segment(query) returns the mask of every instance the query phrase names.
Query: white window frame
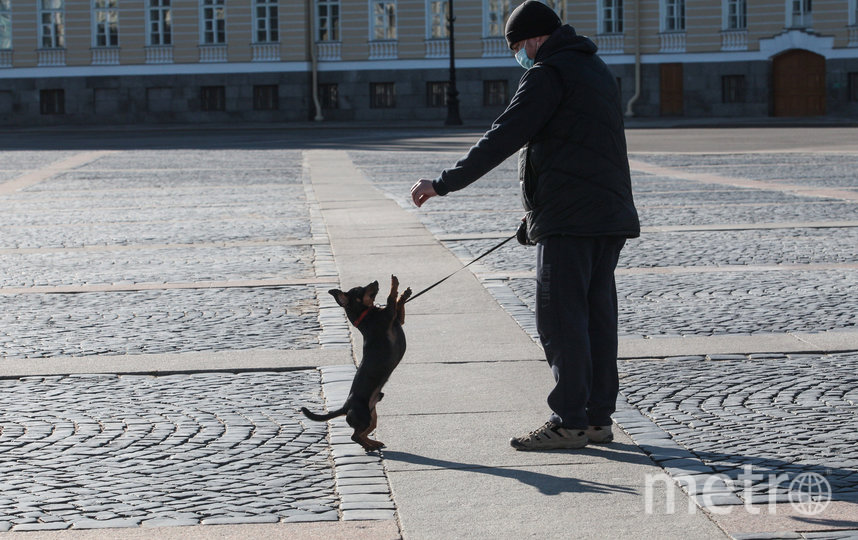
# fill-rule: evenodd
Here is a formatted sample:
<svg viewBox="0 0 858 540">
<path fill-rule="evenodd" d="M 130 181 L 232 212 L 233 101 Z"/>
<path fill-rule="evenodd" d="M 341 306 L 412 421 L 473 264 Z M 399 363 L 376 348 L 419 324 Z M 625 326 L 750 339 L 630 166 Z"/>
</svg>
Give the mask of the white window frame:
<svg viewBox="0 0 858 540">
<path fill-rule="evenodd" d="M 92 48 L 108 48 L 119 47 L 119 21 L 118 0 L 92 0 Z M 103 43 L 98 42 L 102 39 Z"/>
<path fill-rule="evenodd" d="M 449 39 L 449 31 L 447 18 L 449 11 L 449 0 L 426 0 L 426 39 Z"/>
<path fill-rule="evenodd" d="M 722 0 L 722 30 L 747 30 L 747 0 Z"/>
<path fill-rule="evenodd" d="M 505 24 L 512 10 L 515 6 L 512 0 L 483 0 L 483 37 L 504 37 Z"/>
<path fill-rule="evenodd" d="M 12 13 L 11 4 L 12 0 L 0 0 L 0 50 L 11 50 L 13 45 L 12 28 Z"/>
<path fill-rule="evenodd" d="M 315 10 L 317 34 L 316 38 L 317 42 L 340 42 L 340 36 L 341 5 L 340 0 L 316 0 L 316 10 Z"/>
<path fill-rule="evenodd" d="M 660 0 L 660 32 L 665 33 L 683 33 L 686 31 L 685 8 L 685 0 Z M 669 25 L 670 20 L 675 22 Z"/>
<path fill-rule="evenodd" d="M 858 0 L 849 0 L 848 5 L 848 26 L 858 26 Z"/>
<path fill-rule="evenodd" d="M 389 41 L 397 39 L 397 4 L 396 0 L 369 0 L 369 41 Z"/>
<path fill-rule="evenodd" d="M 785 4 L 786 12 L 786 22 L 785 26 L 788 28 L 812 28 L 812 0 L 786 0 Z"/>
<path fill-rule="evenodd" d="M 597 34 L 603 35 L 606 34 L 624 34 L 624 11 L 623 0 L 599 0 L 597 3 L 597 15 L 598 27 Z"/>
<path fill-rule="evenodd" d="M 172 17 L 171 0 L 148 0 L 146 10 L 146 42 L 148 46 L 172 46 Z"/>
<path fill-rule="evenodd" d="M 199 43 L 203 45 L 223 45 L 227 43 L 226 34 L 226 0 L 200 0 L 199 11 L 200 22 L 199 25 L 200 32 Z"/>
<path fill-rule="evenodd" d="M 64 11 L 65 4 L 64 0 L 39 0 L 39 45 L 41 49 L 61 49 L 65 48 L 65 25 L 64 21 L 65 9 Z"/>
<path fill-rule="evenodd" d="M 254 29 L 253 30 L 253 44 L 274 43 L 279 43 L 279 4 L 278 0 L 253 0 L 252 4 Z"/>
</svg>

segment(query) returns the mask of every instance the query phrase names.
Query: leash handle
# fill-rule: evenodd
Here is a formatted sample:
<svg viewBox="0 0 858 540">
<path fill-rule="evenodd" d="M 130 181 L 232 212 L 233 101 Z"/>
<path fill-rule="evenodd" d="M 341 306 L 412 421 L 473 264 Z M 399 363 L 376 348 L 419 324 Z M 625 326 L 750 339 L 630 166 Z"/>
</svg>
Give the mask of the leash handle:
<svg viewBox="0 0 858 540">
<path fill-rule="evenodd" d="M 491 248 L 460 268 L 426 288 L 410 297 L 406 302 L 407 303 L 422 295 L 445 281 L 460 271 L 483 258 L 498 249 L 517 236 L 514 233 L 513 235 Z"/>
</svg>

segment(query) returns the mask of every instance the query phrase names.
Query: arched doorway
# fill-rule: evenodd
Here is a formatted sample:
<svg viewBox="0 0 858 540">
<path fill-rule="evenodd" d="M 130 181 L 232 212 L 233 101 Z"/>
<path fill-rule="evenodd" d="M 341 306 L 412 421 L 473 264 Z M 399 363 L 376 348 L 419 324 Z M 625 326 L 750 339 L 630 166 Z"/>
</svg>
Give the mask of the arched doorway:
<svg viewBox="0 0 858 540">
<path fill-rule="evenodd" d="M 825 57 L 803 49 L 793 49 L 780 54 L 773 59 L 773 97 L 774 103 L 773 116 L 809 116 L 824 115 L 826 111 L 825 101 Z"/>
</svg>

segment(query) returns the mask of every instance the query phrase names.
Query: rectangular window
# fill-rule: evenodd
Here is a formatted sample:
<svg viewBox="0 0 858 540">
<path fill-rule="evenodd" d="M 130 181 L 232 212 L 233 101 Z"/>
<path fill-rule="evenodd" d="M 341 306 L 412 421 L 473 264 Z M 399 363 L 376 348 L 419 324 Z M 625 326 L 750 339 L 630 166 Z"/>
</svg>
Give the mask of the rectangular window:
<svg viewBox="0 0 858 540">
<path fill-rule="evenodd" d="M 41 48 L 65 48 L 64 23 L 64 0 L 40 0 L 39 7 L 39 17 L 40 23 L 39 27 L 40 41 Z"/>
<path fill-rule="evenodd" d="M 279 89 L 278 85 L 253 85 L 253 110 L 264 111 L 279 110 Z"/>
<path fill-rule="evenodd" d="M 448 16 L 449 2 L 446 0 L 428 0 L 427 5 L 427 19 L 428 23 L 427 36 L 428 39 L 445 39 L 449 37 L 448 28 Z"/>
<path fill-rule="evenodd" d="M 623 0 L 601 0 L 600 13 L 601 17 L 600 28 L 601 33 L 606 34 L 616 34 L 623 33 Z"/>
<path fill-rule="evenodd" d="M 340 4 L 339 0 L 317 0 L 317 28 L 318 30 L 317 41 L 340 41 L 339 19 L 340 15 Z"/>
<path fill-rule="evenodd" d="M 338 109 L 338 85 L 334 83 L 328 84 L 318 84 L 318 96 L 320 104 L 323 109 Z"/>
<path fill-rule="evenodd" d="M 148 27 L 147 40 L 147 44 L 151 46 L 168 45 L 172 45 L 172 16 L 170 4 L 171 0 L 148 0 L 149 7 L 147 11 Z"/>
<path fill-rule="evenodd" d="M 278 0 L 254 0 L 255 43 L 275 43 L 279 42 L 279 19 Z"/>
<path fill-rule="evenodd" d="M 747 0 L 725 0 L 725 7 L 726 11 L 725 16 L 725 29 L 730 30 L 743 30 L 747 29 Z"/>
<path fill-rule="evenodd" d="M 506 23 L 512 9 L 511 0 L 484 0 L 485 27 L 484 32 L 485 36 L 490 37 L 503 37 Z"/>
<path fill-rule="evenodd" d="M 812 0 L 789 0 L 791 8 L 790 11 L 791 16 L 790 27 L 795 28 L 808 28 L 812 26 Z"/>
<path fill-rule="evenodd" d="M 93 47 L 119 47 L 119 23 L 118 0 L 93 0 L 92 15 L 93 13 Z"/>
<path fill-rule="evenodd" d="M 11 0 L 0 0 L 0 49 L 12 49 L 12 21 Z"/>
<path fill-rule="evenodd" d="M 40 91 L 40 111 L 42 115 L 46 115 L 65 114 L 65 106 L 64 89 L 47 89 Z"/>
<path fill-rule="evenodd" d="M 685 0 L 662 0 L 663 16 L 663 32 L 680 32 L 685 31 Z"/>
<path fill-rule="evenodd" d="M 499 106 L 504 106 L 507 104 L 508 94 L 508 84 L 506 80 L 488 80 L 483 82 L 483 105 L 488 107 Z"/>
<path fill-rule="evenodd" d="M 745 96 L 746 80 L 744 75 L 726 75 L 722 77 L 722 103 L 745 103 Z"/>
<path fill-rule="evenodd" d="M 370 36 L 372 40 L 397 40 L 396 21 L 396 2 L 388 0 L 373 0 L 371 5 L 372 13 L 371 17 L 372 25 Z"/>
<path fill-rule="evenodd" d="M 202 0 L 200 5 L 201 25 L 201 43 L 207 45 L 226 44 L 226 19 L 225 0 Z"/>
<path fill-rule="evenodd" d="M 370 83 L 370 108 L 395 108 L 396 103 L 395 96 L 395 83 Z"/>
<path fill-rule="evenodd" d="M 848 74 L 848 82 L 849 102 L 858 102 L 858 72 L 853 72 Z"/>
<path fill-rule="evenodd" d="M 225 86 L 205 86 L 201 88 L 201 111 L 225 111 Z"/>
<path fill-rule="evenodd" d="M 427 82 L 427 107 L 445 107 L 447 103 L 446 101 L 448 88 L 449 88 L 449 82 L 444 81 L 442 82 Z"/>
</svg>

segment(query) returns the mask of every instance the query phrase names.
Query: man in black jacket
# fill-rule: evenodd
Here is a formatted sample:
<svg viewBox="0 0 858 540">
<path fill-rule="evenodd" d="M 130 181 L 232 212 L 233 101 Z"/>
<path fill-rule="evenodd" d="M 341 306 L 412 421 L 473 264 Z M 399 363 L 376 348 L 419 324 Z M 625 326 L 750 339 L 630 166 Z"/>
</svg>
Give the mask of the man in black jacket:
<svg viewBox="0 0 858 540">
<path fill-rule="evenodd" d="M 527 0 L 511 12 L 505 31 L 507 42 L 526 71 L 508 107 L 465 157 L 434 180 L 421 179 L 411 188 L 412 200 L 419 207 L 432 197 L 465 188 L 517 151 L 525 216 L 518 239 L 537 246 L 536 320 L 540 338 L 557 385 L 547 397 L 552 413 L 546 424 L 524 436 L 512 438 L 510 444 L 519 451 L 584 447 L 588 442 L 605 443 L 613 440 L 611 415 L 615 410 L 619 386 L 617 370 L 617 301 L 614 273 L 625 239 L 639 236 L 640 226 L 633 200 L 619 92 L 613 74 L 596 54 L 596 45 L 560 21 L 555 12 L 537 0 Z"/>
</svg>

